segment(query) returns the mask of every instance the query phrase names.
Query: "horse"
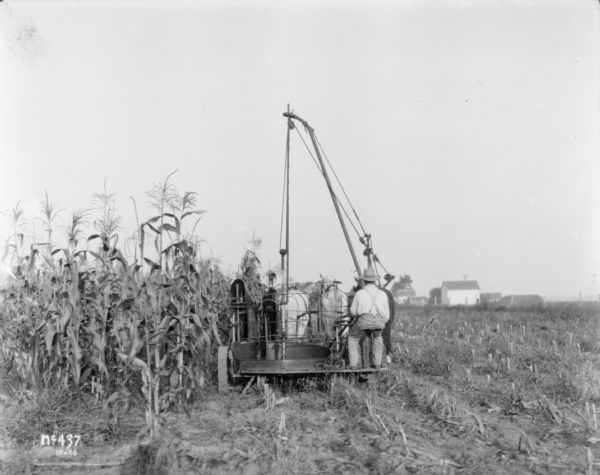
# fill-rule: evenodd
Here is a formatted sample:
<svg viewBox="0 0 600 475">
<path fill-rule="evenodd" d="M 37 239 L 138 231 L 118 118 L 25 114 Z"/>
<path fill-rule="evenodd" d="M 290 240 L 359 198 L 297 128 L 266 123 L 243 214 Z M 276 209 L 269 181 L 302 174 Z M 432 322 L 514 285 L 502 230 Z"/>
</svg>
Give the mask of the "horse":
<svg viewBox="0 0 600 475">
<path fill-rule="evenodd" d="M 317 319 L 310 319 L 311 313 L 316 313 L 317 307 L 315 299 L 319 302 L 321 310 L 323 328 L 324 332 L 329 339 L 334 339 L 336 335 L 335 323 L 342 317 L 348 315 L 348 299 L 346 294 L 338 289 L 335 285 L 328 285 L 324 291 L 320 291 L 317 284 L 304 290 L 290 289 L 288 293 L 288 303 L 280 305 L 281 327 L 282 332 L 285 332 L 288 338 L 301 338 L 306 335 L 306 331 L 310 321 L 311 332 L 320 332 L 319 328 L 315 327 Z"/>
<path fill-rule="evenodd" d="M 322 315 L 322 320 L 326 336 L 330 339 L 334 339 L 336 335 L 335 323 L 340 319 L 348 314 L 348 306 L 349 308 L 348 298 L 346 294 L 338 289 L 335 285 L 329 285 L 322 294 L 320 299 Z M 347 328 L 341 331 L 342 333 L 347 332 Z"/>
<path fill-rule="evenodd" d="M 288 338 L 302 338 L 305 334 L 310 319 L 309 304 L 309 299 L 306 293 L 297 289 L 289 289 L 288 294 L 287 303 L 280 304 L 281 328 L 282 332 L 286 334 Z"/>
<path fill-rule="evenodd" d="M 394 350 L 392 340 L 392 331 L 394 323 L 395 317 L 395 303 L 393 295 L 391 291 L 386 288 L 380 289 L 385 293 L 388 298 L 389 310 L 390 315 L 382 333 L 383 341 L 384 343 L 386 360 L 389 362 L 391 361 L 391 356 Z"/>
</svg>

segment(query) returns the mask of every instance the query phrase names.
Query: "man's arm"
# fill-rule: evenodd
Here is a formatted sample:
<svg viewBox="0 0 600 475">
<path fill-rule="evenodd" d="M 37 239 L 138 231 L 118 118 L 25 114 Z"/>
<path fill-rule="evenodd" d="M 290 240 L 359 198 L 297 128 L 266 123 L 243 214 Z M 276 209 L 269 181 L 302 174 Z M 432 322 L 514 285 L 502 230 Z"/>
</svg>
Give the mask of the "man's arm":
<svg viewBox="0 0 600 475">
<path fill-rule="evenodd" d="M 380 291 L 378 295 L 378 307 L 380 311 L 382 311 L 383 315 L 388 321 L 390 317 L 390 304 L 388 298 L 388 296 L 385 291 L 381 290 Z"/>
<path fill-rule="evenodd" d="M 349 310 L 350 315 L 354 316 L 358 315 L 358 309 L 360 297 L 360 292 L 362 291 L 358 291 L 354 296 L 351 306 Z"/>
</svg>

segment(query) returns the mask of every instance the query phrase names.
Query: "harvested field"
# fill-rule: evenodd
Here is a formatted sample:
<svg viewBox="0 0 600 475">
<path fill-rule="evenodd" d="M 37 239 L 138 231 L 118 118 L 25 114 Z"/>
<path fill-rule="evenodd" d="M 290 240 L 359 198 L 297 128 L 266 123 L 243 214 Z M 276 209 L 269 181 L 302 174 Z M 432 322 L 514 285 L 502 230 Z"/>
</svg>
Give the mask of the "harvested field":
<svg viewBox="0 0 600 475">
<path fill-rule="evenodd" d="M 288 380 L 259 380 L 233 387 L 225 397 L 208 388 L 202 398 L 185 406 L 181 412 L 167 412 L 161 421 L 161 435 L 151 443 L 134 436 L 144 426 L 143 401 L 111 416 L 93 401 L 72 398 L 54 407 L 33 404 L 35 394 L 28 402 L 4 399 L 3 433 L 4 437 L 3 471 L 9 473 L 89 473 L 85 464 L 93 464 L 97 473 L 528 473 L 597 473 L 596 460 L 600 461 L 600 435 L 594 410 L 600 403 L 598 307 L 577 305 L 557 305 L 537 310 L 484 310 L 424 308 L 401 309 L 395 328 L 396 352 L 388 372 L 380 375 L 374 386 L 352 378 L 337 377 Z M 77 457 L 59 460 L 50 452 L 41 450 L 31 411 L 50 419 L 55 431 L 82 431 L 82 447 Z M 27 426 L 31 428 L 30 438 L 22 435 Z M 76 416 L 88 413 L 86 422 Z"/>
</svg>

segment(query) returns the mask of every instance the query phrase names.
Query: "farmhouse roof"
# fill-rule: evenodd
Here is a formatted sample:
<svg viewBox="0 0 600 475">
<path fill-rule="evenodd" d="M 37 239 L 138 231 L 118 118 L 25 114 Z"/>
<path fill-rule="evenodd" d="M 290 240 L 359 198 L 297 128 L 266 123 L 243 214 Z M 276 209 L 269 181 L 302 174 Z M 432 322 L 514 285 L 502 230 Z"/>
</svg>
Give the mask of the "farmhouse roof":
<svg viewBox="0 0 600 475">
<path fill-rule="evenodd" d="M 441 286 L 444 287 L 448 290 L 479 290 L 480 288 L 478 282 L 473 280 L 464 280 L 460 281 L 444 281 Z"/>
<path fill-rule="evenodd" d="M 483 297 L 490 298 L 498 298 L 498 299 L 502 297 L 502 294 L 499 292 L 489 292 L 487 293 L 482 293 L 481 295 L 482 299 Z"/>
</svg>

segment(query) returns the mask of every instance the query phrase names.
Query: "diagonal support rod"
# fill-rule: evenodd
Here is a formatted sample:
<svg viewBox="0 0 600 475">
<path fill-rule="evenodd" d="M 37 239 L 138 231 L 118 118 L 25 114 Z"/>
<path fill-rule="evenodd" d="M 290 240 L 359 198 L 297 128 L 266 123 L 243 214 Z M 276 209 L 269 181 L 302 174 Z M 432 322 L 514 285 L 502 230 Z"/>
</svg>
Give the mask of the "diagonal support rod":
<svg viewBox="0 0 600 475">
<path fill-rule="evenodd" d="M 320 152 L 320 148 L 314 134 L 314 129 L 309 125 L 307 121 L 291 112 L 284 112 L 283 116 L 289 119 L 297 120 L 299 122 L 305 127 L 310 137 L 325 180 L 334 205 L 335 210 L 337 215 L 349 249 L 353 262 L 359 277 L 362 277 L 362 272 L 355 252 L 350 239 L 347 228 L 339 207 L 338 201 L 334 192 L 325 166 Z"/>
</svg>

